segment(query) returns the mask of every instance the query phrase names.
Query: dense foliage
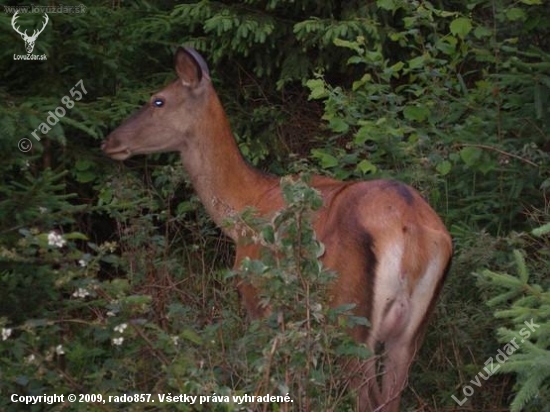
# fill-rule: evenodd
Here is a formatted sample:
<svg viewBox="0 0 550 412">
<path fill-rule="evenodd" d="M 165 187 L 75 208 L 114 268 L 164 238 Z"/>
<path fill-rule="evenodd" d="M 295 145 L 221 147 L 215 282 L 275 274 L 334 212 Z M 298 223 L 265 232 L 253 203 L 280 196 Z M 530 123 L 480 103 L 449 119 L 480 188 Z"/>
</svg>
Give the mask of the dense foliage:
<svg viewBox="0 0 550 412">
<path fill-rule="evenodd" d="M 271 222 L 256 221 L 252 215 L 241 216 L 276 255 L 245 263 L 244 274 L 270 276 L 265 298 L 285 309 L 285 315 L 250 324 L 245 320 L 231 281 L 232 246 L 211 223 L 186 180 L 175 154 L 140 157 L 118 164 L 104 157 L 98 148 L 103 137 L 173 77 L 172 53 L 178 43 L 194 45 L 205 57 L 243 153 L 256 166 L 275 173 L 320 173 L 344 179 L 397 178 L 415 186 L 439 212 L 454 237 L 456 259 L 403 400 L 403 410 L 549 410 L 550 264 L 550 10 L 543 0 L 443 1 L 436 2 L 396 0 L 333 2 L 270 0 L 165 2 L 98 2 L 81 13 L 49 13 L 50 22 L 36 40 L 34 54 L 48 56 L 44 61 L 15 60 L 14 55 L 25 53 L 23 40 L 12 28 L 13 11 L 6 6 L 0 17 L 1 62 L 0 170 L 0 410 L 43 410 L 43 406 L 23 407 L 5 395 L 179 393 L 198 395 L 288 394 L 296 403 L 265 406 L 265 410 L 353 410 L 353 404 L 337 378 L 342 356 L 369 356 L 367 349 L 348 341 L 343 329 L 365 321 L 322 306 L 324 285 L 334 276 L 317 263 L 320 248 L 307 220 L 319 201 L 303 181 L 282 181 L 289 207 Z M 52 405 L 53 410 L 126 410 L 127 403 Z M 240 406 L 216 401 L 203 405 L 171 404 L 176 410 L 236 410 Z M 19 14 L 18 24 L 29 33 L 38 25 L 39 13 Z M 501 349 L 509 358 L 489 375 L 486 362 Z M 75 0 L 62 5 L 81 6 Z"/>
</svg>

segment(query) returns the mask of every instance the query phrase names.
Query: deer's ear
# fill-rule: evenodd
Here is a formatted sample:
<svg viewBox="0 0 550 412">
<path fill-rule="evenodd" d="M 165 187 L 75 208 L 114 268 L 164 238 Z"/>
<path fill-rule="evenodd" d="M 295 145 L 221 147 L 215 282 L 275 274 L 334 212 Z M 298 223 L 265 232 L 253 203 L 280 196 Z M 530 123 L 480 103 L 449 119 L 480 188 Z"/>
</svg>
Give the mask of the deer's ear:
<svg viewBox="0 0 550 412">
<path fill-rule="evenodd" d="M 196 87 L 205 78 L 209 78 L 209 71 L 205 61 L 204 60 L 197 51 L 192 48 L 188 47 L 185 48 L 179 47 L 176 52 L 175 57 L 175 68 L 179 78 L 180 78 L 184 85 L 192 87 Z"/>
</svg>

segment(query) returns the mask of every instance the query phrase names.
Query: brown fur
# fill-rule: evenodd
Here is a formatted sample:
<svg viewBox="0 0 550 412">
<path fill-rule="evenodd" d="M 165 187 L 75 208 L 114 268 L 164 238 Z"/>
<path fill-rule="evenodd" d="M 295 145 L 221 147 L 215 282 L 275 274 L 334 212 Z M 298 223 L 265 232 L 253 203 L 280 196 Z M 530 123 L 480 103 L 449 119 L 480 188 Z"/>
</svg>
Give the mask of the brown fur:
<svg viewBox="0 0 550 412">
<path fill-rule="evenodd" d="M 360 411 L 398 411 L 401 392 L 407 384 L 408 370 L 422 341 L 427 322 L 441 288 L 452 253 L 451 239 L 439 217 L 415 190 L 399 182 L 384 180 L 357 182 L 343 182 L 316 175 L 311 183 L 321 194 L 324 204 L 316 216 L 315 227 L 318 239 L 325 244 L 324 265 L 337 272 L 338 276 L 330 291 L 330 304 L 336 306 L 354 302 L 356 315 L 367 317 L 372 323 L 371 328 L 357 327 L 350 332 L 356 341 L 365 342 L 374 352 L 378 347 L 384 350 L 365 362 L 352 361 L 349 366 L 352 386 L 358 395 L 357 406 Z M 232 135 L 226 116 L 211 83 L 206 63 L 193 49 L 179 49 L 176 54 L 176 70 L 179 78 L 151 98 L 150 103 L 112 132 L 102 146 L 105 153 L 120 161 L 132 155 L 165 151 L 179 151 L 191 181 L 209 213 L 219 226 L 225 219 L 241 212 L 247 207 L 253 207 L 262 215 L 269 216 L 284 206 L 278 178 L 256 171 L 243 160 Z M 236 228 L 224 230 L 237 244 L 235 264 L 237 270 L 245 257 L 258 258 L 261 246 L 242 241 L 242 233 Z M 244 305 L 251 318 L 263 317 L 265 310 L 258 305 L 258 293 L 252 285 L 241 282 L 238 287 Z M 381 363 L 384 367 L 383 376 L 377 376 Z"/>
</svg>

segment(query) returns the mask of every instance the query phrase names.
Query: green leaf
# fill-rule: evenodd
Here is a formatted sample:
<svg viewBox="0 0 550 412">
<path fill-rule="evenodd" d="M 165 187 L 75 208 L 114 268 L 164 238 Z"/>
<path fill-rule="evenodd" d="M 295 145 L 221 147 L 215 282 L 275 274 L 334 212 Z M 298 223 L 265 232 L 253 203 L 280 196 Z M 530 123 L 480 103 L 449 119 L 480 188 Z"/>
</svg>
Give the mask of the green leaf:
<svg viewBox="0 0 550 412">
<path fill-rule="evenodd" d="M 469 146 L 462 149 L 461 149 L 459 153 L 462 160 L 468 167 L 470 167 L 476 164 L 481 157 L 482 153 L 481 149 L 474 147 Z"/>
<path fill-rule="evenodd" d="M 463 39 L 472 29 L 472 24 L 470 19 L 465 17 L 459 17 L 451 22 L 450 29 L 452 34 L 459 37 Z"/>
<path fill-rule="evenodd" d="M 366 346 L 358 344 L 348 343 L 347 342 L 340 345 L 336 348 L 336 354 L 341 355 L 346 355 L 360 358 L 361 359 L 367 359 L 372 356 L 372 353 Z"/>
<path fill-rule="evenodd" d="M 344 119 L 337 117 L 330 119 L 329 124 L 329 126 L 334 132 L 339 133 L 345 133 L 349 130 L 349 126 L 344 120 Z"/>
<path fill-rule="evenodd" d="M 397 74 L 402 70 L 405 65 L 405 63 L 401 61 L 399 61 L 384 71 L 389 72 L 394 76 L 397 77 Z"/>
<path fill-rule="evenodd" d="M 186 329 L 179 335 L 183 338 L 191 342 L 199 345 L 202 344 L 202 338 L 194 331 L 190 329 Z"/>
<path fill-rule="evenodd" d="M 353 50 L 358 54 L 362 55 L 364 51 L 363 49 L 357 41 L 352 41 L 346 40 L 339 38 L 335 38 L 333 41 L 334 45 L 341 47 L 347 48 Z"/>
<path fill-rule="evenodd" d="M 359 146 L 363 145 L 366 141 L 373 140 L 372 137 L 372 132 L 373 126 L 369 123 L 365 123 L 367 124 L 362 125 L 355 134 L 354 137 L 354 144 L 355 144 Z"/>
<path fill-rule="evenodd" d="M 541 237 L 547 234 L 550 234 L 550 223 L 547 223 L 537 228 L 533 229 L 531 233 L 535 236 L 540 237 Z"/>
<path fill-rule="evenodd" d="M 428 117 L 430 112 L 428 108 L 424 106 L 413 106 L 409 105 L 404 108 L 403 113 L 406 119 L 412 121 L 416 121 L 420 122 L 424 121 Z"/>
<path fill-rule="evenodd" d="M 88 238 L 85 234 L 78 232 L 73 232 L 65 234 L 64 233 L 63 237 L 68 240 L 88 240 Z"/>
<path fill-rule="evenodd" d="M 366 174 L 372 173 L 376 173 L 377 169 L 377 168 L 374 164 L 369 161 L 365 159 L 363 159 L 358 163 L 357 168 L 361 173 Z"/>
<path fill-rule="evenodd" d="M 75 162 L 75 169 L 73 174 L 75 175 L 76 179 L 79 183 L 85 183 L 93 181 L 97 176 L 95 165 L 92 161 L 84 159 L 80 159 Z"/>
<path fill-rule="evenodd" d="M 377 6 L 382 9 L 390 11 L 394 11 L 398 9 L 400 7 L 396 5 L 396 1 L 394 0 L 378 0 L 377 2 Z"/>
<path fill-rule="evenodd" d="M 352 89 L 353 91 L 357 91 L 359 88 L 368 83 L 372 81 L 372 77 L 370 73 L 365 73 L 360 80 L 354 81 L 352 85 Z"/>
<path fill-rule="evenodd" d="M 339 315 L 350 311 L 356 307 L 356 304 L 352 303 L 348 303 L 340 305 L 337 307 L 330 310 L 335 313 L 337 315 Z"/>
<path fill-rule="evenodd" d="M 76 170 L 82 171 L 86 170 L 90 168 L 95 164 L 89 160 L 84 159 L 80 159 L 76 161 L 75 166 Z"/>
<path fill-rule="evenodd" d="M 311 90 L 309 97 L 310 101 L 312 99 L 320 99 L 325 98 L 328 96 L 328 92 L 325 86 L 325 84 L 324 80 L 320 79 L 311 79 L 306 82 L 306 86 Z"/>
<path fill-rule="evenodd" d="M 509 9 L 505 13 L 508 20 L 513 21 L 521 20 L 525 20 L 527 16 L 523 10 L 523 9 L 513 7 Z"/>
<path fill-rule="evenodd" d="M 370 321 L 366 318 L 361 316 L 348 315 L 348 319 L 352 325 L 358 325 L 370 327 L 371 325 Z"/>
<path fill-rule="evenodd" d="M 273 226 L 267 225 L 269 226 L 264 227 L 261 232 L 263 238 L 267 243 L 271 244 L 275 243 L 275 234 Z"/>
<path fill-rule="evenodd" d="M 448 36 L 447 36 L 440 39 L 436 42 L 436 48 L 446 54 L 450 56 L 454 56 L 456 52 L 456 45 L 458 41 L 456 37 Z"/>
<path fill-rule="evenodd" d="M 252 274 L 257 275 L 265 273 L 269 268 L 270 267 L 265 264 L 259 260 L 252 259 L 246 258 L 241 263 L 241 268 L 245 271 Z"/>
<path fill-rule="evenodd" d="M 80 183 L 85 183 L 93 181 L 97 176 L 94 172 L 87 170 L 85 171 L 76 171 L 75 174 L 76 180 Z"/>
<path fill-rule="evenodd" d="M 485 175 L 486 174 L 496 169 L 497 165 L 495 161 L 491 159 L 483 159 L 483 161 L 478 162 L 477 167 L 480 172 Z"/>
<path fill-rule="evenodd" d="M 421 55 L 416 57 L 408 61 L 409 68 L 411 69 L 415 69 L 420 68 L 425 64 L 426 60 L 426 55 L 424 54 Z"/>
<path fill-rule="evenodd" d="M 334 156 L 319 149 L 313 149 L 312 152 L 313 157 L 318 159 L 320 162 L 321 167 L 326 168 L 331 168 L 336 167 L 339 163 L 338 159 Z"/>
<path fill-rule="evenodd" d="M 479 26 L 475 28 L 473 33 L 476 38 L 479 39 L 486 37 L 488 37 L 492 35 L 493 31 L 488 28 L 484 26 Z"/>
<path fill-rule="evenodd" d="M 448 174 L 451 170 L 452 166 L 450 162 L 447 160 L 445 160 L 436 165 L 436 171 L 442 176 L 444 176 Z"/>
</svg>

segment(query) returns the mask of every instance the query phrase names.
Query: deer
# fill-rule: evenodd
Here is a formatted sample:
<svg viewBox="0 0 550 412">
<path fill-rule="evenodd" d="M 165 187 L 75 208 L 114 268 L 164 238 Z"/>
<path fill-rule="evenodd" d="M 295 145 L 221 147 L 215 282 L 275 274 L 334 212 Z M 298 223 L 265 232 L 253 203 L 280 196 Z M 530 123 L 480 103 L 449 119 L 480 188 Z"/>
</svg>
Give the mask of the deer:
<svg viewBox="0 0 550 412">
<path fill-rule="evenodd" d="M 452 240 L 441 219 L 418 192 L 406 184 L 393 180 L 340 181 L 329 177 L 313 175 L 309 184 L 320 193 L 324 205 L 316 213 L 313 225 L 317 238 L 325 245 L 321 263 L 337 274 L 330 286 L 330 306 L 351 305 L 353 313 L 370 321 L 370 326 L 354 326 L 349 332 L 354 340 L 365 345 L 379 355 L 349 363 L 349 384 L 356 395 L 356 406 L 359 411 L 398 411 L 402 392 L 407 387 L 409 370 L 424 338 L 428 323 L 448 271 L 453 251 Z M 251 207 L 261 216 L 268 218 L 285 207 L 278 178 L 252 167 L 242 156 L 230 127 L 228 118 L 212 83 L 208 66 L 202 56 L 192 47 L 177 47 L 174 60 L 177 78 L 163 89 L 152 95 L 148 103 L 109 134 L 101 146 L 104 153 L 114 160 L 122 161 L 134 155 L 179 151 L 182 164 L 191 183 L 210 217 L 236 245 L 234 269 L 238 271 L 244 258 L 260 259 L 261 245 L 244 238 L 243 232 L 223 224 L 226 219 Z M 252 283 L 240 279 L 236 285 L 239 296 L 250 319 L 262 319 L 268 310 L 260 304 L 260 292 Z"/>
<path fill-rule="evenodd" d="M 36 40 L 45 28 L 49 21 L 49 16 L 45 13 L 44 14 L 45 19 L 41 29 L 37 30 L 33 30 L 33 34 L 30 36 L 27 35 L 26 30 L 22 33 L 16 25 L 16 21 L 18 17 L 18 11 L 16 11 L 13 16 L 11 22 L 13 29 L 21 36 L 25 43 L 25 47 L 28 54 L 32 53 L 35 45 Z"/>
</svg>

